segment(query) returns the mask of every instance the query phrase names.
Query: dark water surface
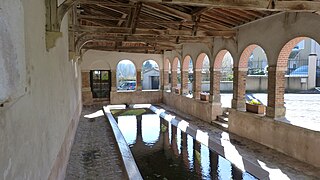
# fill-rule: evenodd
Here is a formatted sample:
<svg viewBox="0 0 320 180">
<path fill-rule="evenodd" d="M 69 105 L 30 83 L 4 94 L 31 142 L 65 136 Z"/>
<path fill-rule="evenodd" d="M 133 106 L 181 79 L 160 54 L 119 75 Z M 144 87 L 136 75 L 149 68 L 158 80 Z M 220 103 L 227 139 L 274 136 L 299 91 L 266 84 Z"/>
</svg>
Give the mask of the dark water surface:
<svg viewBox="0 0 320 180">
<path fill-rule="evenodd" d="M 144 179 L 169 179 L 227 179 L 257 179 L 247 172 L 243 172 L 230 163 L 230 162 L 194 139 L 190 136 L 157 115 L 152 113 L 148 110 L 140 110 L 135 111 L 130 109 L 128 114 L 128 110 L 113 112 L 118 123 L 118 125 L 130 147 L 139 169 Z"/>
</svg>

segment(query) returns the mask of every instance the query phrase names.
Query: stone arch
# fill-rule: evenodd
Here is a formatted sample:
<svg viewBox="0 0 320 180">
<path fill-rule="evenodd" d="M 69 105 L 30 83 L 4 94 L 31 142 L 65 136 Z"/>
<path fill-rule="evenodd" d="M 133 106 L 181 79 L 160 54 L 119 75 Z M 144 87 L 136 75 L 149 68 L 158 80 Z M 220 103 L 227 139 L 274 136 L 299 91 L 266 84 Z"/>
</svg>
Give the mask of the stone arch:
<svg viewBox="0 0 320 180">
<path fill-rule="evenodd" d="M 254 49 L 258 47 L 258 45 L 254 44 L 252 44 L 248 46 L 242 51 L 239 61 L 239 63 L 238 67 L 241 68 L 247 68 L 248 66 L 248 61 L 250 56 Z"/>
<path fill-rule="evenodd" d="M 182 64 L 182 68 L 180 69 L 185 70 L 187 69 L 188 71 L 189 67 L 190 59 L 192 62 L 192 59 L 190 55 L 186 55 L 184 59 L 183 60 Z"/>
<path fill-rule="evenodd" d="M 178 57 L 176 57 L 173 59 L 172 66 L 172 70 L 176 71 L 178 67 L 178 63 L 181 65 L 180 61 Z"/>
<path fill-rule="evenodd" d="M 164 68 L 163 68 L 165 71 L 169 71 L 171 69 L 169 68 L 171 65 L 170 61 L 167 57 L 164 61 Z"/>
<path fill-rule="evenodd" d="M 280 52 L 277 60 L 277 64 L 276 67 L 279 68 L 287 68 L 288 59 L 291 52 L 294 47 L 301 41 L 307 39 L 307 37 L 296 37 L 285 44 L 282 48 Z"/>
<path fill-rule="evenodd" d="M 92 70 L 110 70 L 111 68 L 109 63 L 105 61 L 99 60 L 97 61 L 95 61 L 90 64 L 89 69 Z"/>
<path fill-rule="evenodd" d="M 200 53 L 202 54 L 199 54 L 196 60 L 195 67 L 195 69 L 202 69 L 203 63 L 206 56 L 208 56 L 209 60 L 210 62 L 210 60 L 209 56 L 205 53 Z"/>
<path fill-rule="evenodd" d="M 147 59 L 142 62 L 141 71 L 141 80 L 142 90 L 159 90 L 160 88 L 160 79 L 162 75 L 160 75 L 160 69 L 159 65 L 155 60 L 151 59 Z M 146 67 L 148 68 L 146 69 L 145 65 L 149 62 L 150 67 Z"/>
<path fill-rule="evenodd" d="M 206 53 L 202 53 L 200 54 L 199 54 L 196 61 L 194 75 L 194 79 L 195 79 L 193 84 L 194 98 L 198 99 L 200 98 L 200 94 L 202 91 L 206 91 L 209 92 L 210 90 L 210 83 L 209 84 L 203 84 L 204 77 L 205 78 L 210 82 L 210 58 L 209 57 Z M 204 69 L 203 63 L 205 62 L 206 56 L 209 61 L 209 69 L 205 69 L 208 70 L 209 70 L 209 71 L 203 71 Z M 206 76 L 203 75 L 207 75 L 207 79 Z"/>
<path fill-rule="evenodd" d="M 118 61 L 116 68 L 116 79 L 117 87 L 120 87 L 122 83 L 122 82 L 127 81 L 128 81 L 132 78 L 132 82 L 133 81 L 138 81 L 137 74 L 137 70 L 136 66 L 133 61 L 132 61 L 128 59 L 125 59 Z M 122 62 L 127 64 L 131 64 L 133 65 L 134 71 L 128 72 L 125 70 L 122 72 L 119 72 L 119 66 Z M 138 85 L 137 82 L 136 82 L 135 87 L 127 87 L 121 90 L 136 90 Z M 129 76 L 125 78 L 121 80 L 122 79 L 118 79 L 121 77 L 119 77 L 121 73 L 124 73 L 125 72 L 130 74 L 125 74 Z M 132 76 L 131 78 L 130 75 Z M 129 77 L 129 80 L 128 78 Z"/>
<path fill-rule="evenodd" d="M 214 69 L 221 69 L 222 63 L 222 61 L 224 57 L 228 51 L 229 50 L 227 50 L 223 49 L 225 50 L 220 50 L 216 56 L 214 62 L 214 66 L 213 64 Z"/>
</svg>

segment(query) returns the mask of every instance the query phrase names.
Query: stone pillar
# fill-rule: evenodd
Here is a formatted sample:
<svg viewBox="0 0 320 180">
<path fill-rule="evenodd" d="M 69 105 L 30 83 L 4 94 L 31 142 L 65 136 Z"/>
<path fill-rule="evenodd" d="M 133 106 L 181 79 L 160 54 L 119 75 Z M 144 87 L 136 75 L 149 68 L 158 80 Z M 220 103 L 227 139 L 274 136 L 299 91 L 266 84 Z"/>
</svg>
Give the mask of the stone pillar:
<svg viewBox="0 0 320 180">
<path fill-rule="evenodd" d="M 141 70 L 139 69 L 137 69 L 136 78 L 136 91 L 142 91 L 142 87 L 141 74 Z"/>
<path fill-rule="evenodd" d="M 188 156 L 189 158 L 188 149 L 187 138 L 187 134 L 185 132 L 181 132 L 181 153 L 184 165 L 186 166 L 184 167 L 189 167 L 189 161 Z"/>
<path fill-rule="evenodd" d="M 117 82 L 116 75 L 116 71 L 117 70 L 113 69 L 111 71 L 111 90 L 112 92 L 116 92 L 117 90 Z"/>
<path fill-rule="evenodd" d="M 188 83 L 188 72 L 189 74 L 188 70 L 183 70 L 181 73 L 181 94 L 184 95 L 189 94 Z"/>
<path fill-rule="evenodd" d="M 210 164 L 211 172 L 210 170 L 211 177 L 216 177 L 216 173 L 218 172 L 219 159 L 219 155 L 216 153 L 210 150 L 209 153 L 210 160 Z"/>
<path fill-rule="evenodd" d="M 177 71 L 176 70 L 172 70 L 171 82 L 172 86 L 171 89 L 172 87 L 172 91 L 170 92 L 175 93 L 175 88 L 177 88 Z"/>
<path fill-rule="evenodd" d="M 193 89 L 193 98 L 196 99 L 200 99 L 201 88 L 202 80 L 201 69 L 195 69 L 193 75 L 194 73 Z"/>
<path fill-rule="evenodd" d="M 193 143 L 194 151 L 193 155 L 194 163 L 194 169 L 196 173 L 200 175 L 201 173 L 201 143 L 200 143 L 196 140 L 194 138 Z"/>
<path fill-rule="evenodd" d="M 308 84 L 307 89 L 312 89 L 316 87 L 316 66 L 317 58 L 317 54 L 310 54 L 308 58 Z"/>
<path fill-rule="evenodd" d="M 91 105 L 93 102 L 93 96 L 91 91 L 90 82 L 90 71 L 83 71 L 81 72 L 82 82 L 82 99 L 83 105 Z"/>
<path fill-rule="evenodd" d="M 163 90 L 168 90 L 170 88 L 169 85 L 169 71 L 167 70 L 163 70 L 163 77 L 162 75 L 163 83 Z"/>
<path fill-rule="evenodd" d="M 285 82 L 285 72 L 287 69 L 287 67 L 278 68 L 276 67 L 270 67 L 272 66 L 268 67 L 268 103 L 266 111 L 266 116 L 274 118 L 280 118 L 285 117 L 286 109 L 284 106 L 284 102 Z"/>
<path fill-rule="evenodd" d="M 245 96 L 246 82 L 247 68 L 243 68 L 235 67 L 233 69 L 233 76 L 234 74 L 233 81 L 233 95 L 232 104 L 232 108 L 239 110 L 245 110 L 246 107 L 245 102 Z"/>
<path fill-rule="evenodd" d="M 220 103 L 221 99 L 220 92 L 220 85 L 221 73 L 221 69 L 213 69 L 211 70 L 210 71 L 210 93 L 209 102 L 214 103 Z"/>
<path fill-rule="evenodd" d="M 142 133 L 142 116 L 136 116 L 137 120 L 137 132 L 136 139 L 136 143 L 141 143 L 143 142 Z"/>
<path fill-rule="evenodd" d="M 173 152 L 176 157 L 180 156 L 179 155 L 178 147 L 177 142 L 177 127 L 173 125 L 171 125 L 171 147 Z"/>
<path fill-rule="evenodd" d="M 164 135 L 164 150 L 169 150 L 170 143 L 169 140 L 169 125 L 172 125 L 170 124 L 169 123 L 169 122 L 163 119 L 161 119 L 162 125 L 164 125 L 159 127 L 166 127 L 164 133 L 162 130 L 162 132 Z"/>
</svg>

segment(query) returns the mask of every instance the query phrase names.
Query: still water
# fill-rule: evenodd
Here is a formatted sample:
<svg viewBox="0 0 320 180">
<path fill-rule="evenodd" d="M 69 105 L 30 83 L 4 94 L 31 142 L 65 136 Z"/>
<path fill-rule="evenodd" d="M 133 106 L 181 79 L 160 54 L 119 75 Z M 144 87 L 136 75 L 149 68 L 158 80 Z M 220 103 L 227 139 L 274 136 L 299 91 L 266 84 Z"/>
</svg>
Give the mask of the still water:
<svg viewBox="0 0 320 180">
<path fill-rule="evenodd" d="M 157 115 L 147 110 L 143 110 L 130 110 L 130 114 L 127 110 L 113 112 L 119 127 L 125 138 L 132 152 L 138 167 L 144 179 L 161 179 L 165 180 L 178 179 L 254 179 L 257 179 L 247 172 L 243 172 L 230 163 L 230 162 L 194 139 L 190 136 Z"/>
</svg>

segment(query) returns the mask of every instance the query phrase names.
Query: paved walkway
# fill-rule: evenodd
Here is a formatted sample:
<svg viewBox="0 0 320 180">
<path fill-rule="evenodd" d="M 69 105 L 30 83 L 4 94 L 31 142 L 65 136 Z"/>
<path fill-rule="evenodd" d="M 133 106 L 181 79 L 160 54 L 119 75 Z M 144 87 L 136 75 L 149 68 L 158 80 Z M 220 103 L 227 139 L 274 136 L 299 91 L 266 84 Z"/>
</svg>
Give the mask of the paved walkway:
<svg viewBox="0 0 320 180">
<path fill-rule="evenodd" d="M 121 180 L 126 178 L 123 172 L 123 165 L 121 161 L 112 131 L 103 114 L 100 107 L 96 107 L 86 108 L 84 106 L 81 116 L 77 130 L 74 143 L 72 147 L 69 162 L 67 168 L 66 176 L 66 180 L 73 180 L 84 179 L 89 180 L 104 179 Z"/>
</svg>

